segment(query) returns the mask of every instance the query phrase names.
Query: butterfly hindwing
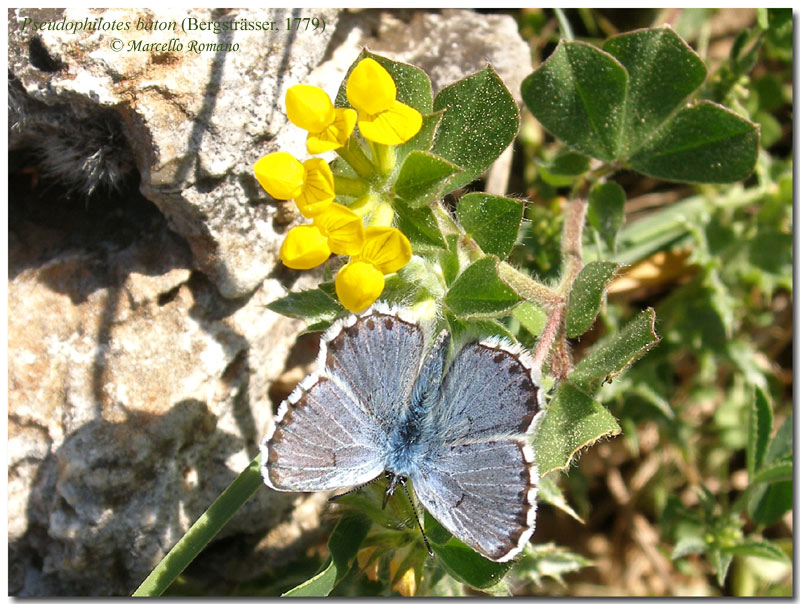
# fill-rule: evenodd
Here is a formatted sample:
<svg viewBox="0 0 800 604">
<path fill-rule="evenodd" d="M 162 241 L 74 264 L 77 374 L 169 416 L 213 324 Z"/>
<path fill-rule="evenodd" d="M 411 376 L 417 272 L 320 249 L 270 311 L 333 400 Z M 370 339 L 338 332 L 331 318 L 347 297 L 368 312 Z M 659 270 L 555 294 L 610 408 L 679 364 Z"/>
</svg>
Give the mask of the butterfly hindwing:
<svg viewBox="0 0 800 604">
<path fill-rule="evenodd" d="M 429 512 L 453 535 L 488 558 L 500 562 L 509 560 L 518 554 L 533 532 L 535 523 L 535 499 L 538 476 L 533 460 L 533 453 L 528 445 L 516 440 L 497 440 L 455 445 L 440 448 L 411 475 L 416 495 Z"/>
</svg>

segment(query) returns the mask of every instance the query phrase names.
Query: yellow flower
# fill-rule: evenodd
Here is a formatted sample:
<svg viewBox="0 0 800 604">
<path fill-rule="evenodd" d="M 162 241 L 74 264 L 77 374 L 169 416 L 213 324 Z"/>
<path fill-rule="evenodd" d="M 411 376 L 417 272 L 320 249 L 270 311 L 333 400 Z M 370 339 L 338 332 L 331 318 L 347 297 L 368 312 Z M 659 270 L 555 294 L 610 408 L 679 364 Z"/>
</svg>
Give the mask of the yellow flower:
<svg viewBox="0 0 800 604">
<path fill-rule="evenodd" d="M 349 263 L 340 269 L 335 280 L 335 287 L 338 298 L 344 307 L 354 313 L 360 312 L 370 306 L 378 297 L 382 293 L 385 282 L 384 275 L 369 262 L 357 261 Z"/>
<path fill-rule="evenodd" d="M 359 254 L 353 256 L 350 263 L 343 267 L 336 276 L 335 283 L 336 292 L 343 306 L 352 312 L 360 312 L 372 304 L 382 293 L 385 283 L 384 275 L 395 272 L 407 264 L 411 258 L 411 245 L 406 236 L 394 227 L 368 227 L 364 244 Z"/>
<path fill-rule="evenodd" d="M 366 237 L 361 253 L 354 259 L 368 261 L 384 274 L 388 274 L 398 271 L 410 261 L 412 253 L 410 242 L 404 234 L 396 228 L 390 227 L 374 226 L 366 229 Z"/>
<path fill-rule="evenodd" d="M 388 145 L 397 145 L 407 141 L 419 132 L 422 124 L 422 116 L 417 110 L 396 100 L 397 89 L 395 83 L 388 71 L 372 58 L 364 58 L 351 72 L 346 87 L 347 100 L 358 112 L 358 124 L 362 135 L 367 139 L 377 143 Z"/>
<path fill-rule="evenodd" d="M 288 118 L 293 123 L 309 132 L 307 139 L 307 151 L 312 154 L 318 154 L 337 149 L 343 146 L 355 127 L 356 119 L 356 112 L 348 108 L 334 108 L 333 104 L 325 91 L 317 87 L 305 85 L 294 85 L 286 92 L 286 105 Z"/>
<path fill-rule="evenodd" d="M 304 270 L 316 267 L 326 261 L 331 254 L 327 239 L 317 226 L 311 225 L 300 225 L 291 229 L 282 243 L 280 251 L 280 257 L 284 265 L 293 269 Z"/>
<path fill-rule="evenodd" d="M 360 253 L 365 243 L 365 231 L 361 218 L 354 212 L 348 208 L 338 203 L 332 203 L 325 211 L 315 217 L 314 224 L 326 237 L 332 253 L 352 256 Z"/>
<path fill-rule="evenodd" d="M 323 263 L 334 253 L 353 256 L 360 253 L 365 243 L 365 230 L 360 217 L 346 207 L 336 203 L 331 203 L 326 210 L 315 216 L 313 225 L 302 225 L 292 228 L 287 235 L 280 249 L 280 256 L 283 263 L 290 268 L 301 270 L 313 268 Z"/>
<path fill-rule="evenodd" d="M 288 152 L 276 152 L 260 158 L 253 167 L 258 183 L 274 198 L 283 200 L 294 199 L 302 215 L 310 219 L 325 210 L 333 201 L 335 194 L 333 176 L 328 164 L 322 159 L 314 158 L 301 163 Z"/>
</svg>

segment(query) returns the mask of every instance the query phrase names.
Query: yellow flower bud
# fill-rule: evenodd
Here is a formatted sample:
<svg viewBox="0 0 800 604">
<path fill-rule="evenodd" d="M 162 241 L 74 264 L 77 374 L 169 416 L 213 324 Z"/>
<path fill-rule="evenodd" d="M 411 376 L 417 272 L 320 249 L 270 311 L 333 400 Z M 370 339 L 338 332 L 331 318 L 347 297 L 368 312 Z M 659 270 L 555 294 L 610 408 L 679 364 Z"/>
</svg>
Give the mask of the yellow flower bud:
<svg viewBox="0 0 800 604">
<path fill-rule="evenodd" d="M 368 307 L 379 297 L 383 290 L 385 282 L 383 274 L 369 262 L 356 261 L 345 265 L 338 273 L 335 280 L 335 287 L 338 298 L 344 307 L 354 313 L 360 312 Z"/>
<path fill-rule="evenodd" d="M 302 191 L 305 171 L 302 164 L 290 154 L 285 152 L 274 152 L 259 159 L 254 166 L 255 175 L 260 185 L 275 199 L 286 200 L 296 198 Z"/>
<path fill-rule="evenodd" d="M 325 91 L 317 87 L 304 85 L 295 85 L 288 90 L 286 94 L 287 114 L 291 122 L 309 132 L 306 143 L 308 152 L 312 154 L 322 153 L 342 147 L 354 129 L 356 121 L 356 112 L 348 108 L 334 108 L 333 104 Z"/>
<path fill-rule="evenodd" d="M 281 260 L 287 267 L 301 270 L 313 268 L 325 262 L 332 254 L 326 237 L 315 225 L 301 225 L 293 228 L 289 231 L 281 246 L 280 253 Z"/>
<path fill-rule="evenodd" d="M 363 248 L 356 259 L 371 263 L 384 274 L 393 273 L 405 266 L 411 259 L 412 251 L 408 238 L 400 231 L 393 227 L 368 227 L 365 232 L 366 236 Z"/>
<path fill-rule="evenodd" d="M 364 246 L 365 232 L 361 218 L 349 208 L 337 203 L 332 203 L 326 210 L 315 217 L 314 223 L 327 238 L 330 248 L 333 253 L 352 256 L 358 254 Z"/>
<path fill-rule="evenodd" d="M 351 71 L 346 87 L 346 94 L 349 102 L 359 113 L 376 114 L 389 108 L 396 100 L 396 86 L 389 72 L 375 60 L 371 58 L 365 58 Z"/>
<path fill-rule="evenodd" d="M 320 132 L 329 126 L 334 120 L 334 107 L 326 92 L 318 87 L 306 85 L 295 85 L 288 89 L 286 96 L 286 106 L 288 119 L 297 126 L 310 132 Z"/>
</svg>

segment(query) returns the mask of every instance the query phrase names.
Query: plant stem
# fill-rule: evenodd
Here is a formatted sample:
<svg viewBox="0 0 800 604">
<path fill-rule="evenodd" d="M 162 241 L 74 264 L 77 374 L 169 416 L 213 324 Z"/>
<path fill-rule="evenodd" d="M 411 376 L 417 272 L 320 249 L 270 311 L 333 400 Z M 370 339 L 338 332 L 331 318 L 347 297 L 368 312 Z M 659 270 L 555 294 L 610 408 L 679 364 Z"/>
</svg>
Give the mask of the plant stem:
<svg viewBox="0 0 800 604">
<path fill-rule="evenodd" d="M 334 175 L 334 189 L 337 195 L 342 195 L 356 197 L 360 197 L 366 194 L 369 190 L 369 185 L 361 179 L 348 177 L 339 175 Z"/>
<path fill-rule="evenodd" d="M 498 265 L 498 275 L 502 281 L 523 298 L 549 310 L 553 310 L 562 306 L 564 302 L 563 298 L 555 291 L 543 284 L 536 281 L 514 268 L 503 260 Z"/>
<path fill-rule="evenodd" d="M 336 150 L 337 154 L 341 157 L 355 170 L 357 174 L 363 178 L 370 179 L 375 176 L 374 166 L 361 148 L 358 142 L 351 136 L 347 141 L 346 145 Z"/>
<path fill-rule="evenodd" d="M 263 484 L 260 472 L 260 453 L 250 463 L 200 517 L 153 570 L 132 595 L 135 596 L 160 596 L 189 564 L 208 544 L 215 535 L 221 530 L 234 514 Z"/>
<path fill-rule="evenodd" d="M 370 145 L 374 161 L 378 168 L 378 172 L 384 176 L 388 176 L 394 170 L 395 164 L 395 154 L 393 146 L 370 142 Z"/>
<path fill-rule="evenodd" d="M 582 235 L 588 204 L 584 199 L 577 199 L 569 202 L 566 211 L 561 249 L 564 268 L 558 290 L 560 294 L 566 298 L 572 287 L 573 282 L 580 272 L 583 266 L 582 251 Z"/>
</svg>

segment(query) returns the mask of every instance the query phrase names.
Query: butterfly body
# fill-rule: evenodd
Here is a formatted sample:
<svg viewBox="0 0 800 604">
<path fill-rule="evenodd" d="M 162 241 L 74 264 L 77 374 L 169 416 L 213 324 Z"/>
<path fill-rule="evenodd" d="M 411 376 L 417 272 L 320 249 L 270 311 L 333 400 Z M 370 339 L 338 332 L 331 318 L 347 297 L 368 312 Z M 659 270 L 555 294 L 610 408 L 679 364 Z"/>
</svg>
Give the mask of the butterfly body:
<svg viewBox="0 0 800 604">
<path fill-rule="evenodd" d="M 542 395 L 527 354 L 516 346 L 492 339 L 464 344 L 450 359 L 451 337 L 444 331 L 433 339 L 411 315 L 379 306 L 361 317 L 349 317 L 331 327 L 323 337 L 317 372 L 305 379 L 282 405 L 262 444 L 263 476 L 269 487 L 290 491 L 321 491 L 361 485 L 386 473 L 390 478 L 387 494 L 409 478 L 420 501 L 446 529 L 485 556 L 498 562 L 510 559 L 518 553 L 533 532 L 538 476 L 527 436 L 541 415 Z"/>
</svg>

